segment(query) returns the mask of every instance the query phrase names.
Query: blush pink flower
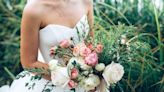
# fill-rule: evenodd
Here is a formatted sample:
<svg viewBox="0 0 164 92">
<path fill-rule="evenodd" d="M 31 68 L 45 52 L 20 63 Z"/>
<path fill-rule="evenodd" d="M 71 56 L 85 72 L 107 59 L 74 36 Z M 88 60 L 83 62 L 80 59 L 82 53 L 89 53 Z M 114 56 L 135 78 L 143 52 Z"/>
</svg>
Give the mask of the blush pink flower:
<svg viewBox="0 0 164 92">
<path fill-rule="evenodd" d="M 87 47 L 92 50 L 94 49 L 93 44 L 90 43 Z"/>
<path fill-rule="evenodd" d="M 72 80 L 71 79 L 68 83 L 68 86 L 71 88 L 75 88 L 77 85 L 77 83 Z"/>
<path fill-rule="evenodd" d="M 96 52 L 99 53 L 101 53 L 103 50 L 103 45 L 102 44 L 98 44 L 96 48 Z"/>
<path fill-rule="evenodd" d="M 86 64 L 90 66 L 95 66 L 98 62 L 98 58 L 97 53 L 94 52 L 90 54 L 86 57 L 85 58 L 85 64 Z"/>
<path fill-rule="evenodd" d="M 76 45 L 73 49 L 73 55 L 75 56 L 79 56 L 80 54 L 80 50 L 82 47 L 86 47 L 87 46 L 83 43 L 80 43 Z"/>
<path fill-rule="evenodd" d="M 76 47 L 73 48 L 73 55 L 78 56 L 79 54 L 79 50 L 80 48 L 76 46 Z"/>
<path fill-rule="evenodd" d="M 79 73 L 77 69 L 75 68 L 74 67 L 71 71 L 71 79 L 76 79 L 77 78 Z"/>
<path fill-rule="evenodd" d="M 69 47 L 70 45 L 70 41 L 66 39 L 64 41 L 63 39 L 60 43 L 60 47 L 65 48 Z"/>
<path fill-rule="evenodd" d="M 88 47 L 84 46 L 80 48 L 80 55 L 84 57 L 88 56 L 91 52 L 91 51 Z"/>
</svg>

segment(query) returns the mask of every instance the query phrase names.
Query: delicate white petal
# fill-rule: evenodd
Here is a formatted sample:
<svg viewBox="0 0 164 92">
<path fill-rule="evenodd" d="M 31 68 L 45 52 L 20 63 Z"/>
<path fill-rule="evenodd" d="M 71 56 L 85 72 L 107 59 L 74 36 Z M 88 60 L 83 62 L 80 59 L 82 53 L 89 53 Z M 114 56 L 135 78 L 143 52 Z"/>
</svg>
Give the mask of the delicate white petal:
<svg viewBox="0 0 164 92">
<path fill-rule="evenodd" d="M 70 79 L 68 75 L 67 68 L 65 67 L 58 67 L 56 70 L 51 72 L 51 75 L 52 83 L 57 86 L 65 87 L 68 83 Z"/>
</svg>

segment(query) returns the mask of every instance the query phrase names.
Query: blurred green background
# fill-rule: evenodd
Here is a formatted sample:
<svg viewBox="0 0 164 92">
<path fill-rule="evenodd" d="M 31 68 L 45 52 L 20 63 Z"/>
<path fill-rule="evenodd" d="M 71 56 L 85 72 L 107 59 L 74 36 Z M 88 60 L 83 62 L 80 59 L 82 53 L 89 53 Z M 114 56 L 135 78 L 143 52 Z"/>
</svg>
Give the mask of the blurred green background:
<svg viewBox="0 0 164 92">
<path fill-rule="evenodd" d="M 137 72 L 130 71 L 127 74 L 128 77 L 124 77 L 123 81 L 121 81 L 119 87 L 116 87 L 111 91 L 116 92 L 164 92 L 164 0 L 94 0 L 94 5 L 95 23 L 96 27 L 100 26 L 107 30 L 111 28 L 108 27 L 114 27 L 116 26 L 125 30 L 131 29 L 132 24 L 135 28 L 134 34 L 140 34 L 147 33 L 151 35 L 149 36 L 142 37 L 143 41 L 149 43 L 150 47 L 151 54 L 152 60 L 147 60 L 148 64 L 132 63 L 131 64 L 132 67 L 127 69 L 138 69 L 138 76 L 130 76 Z M 0 75 L 1 73 L 0 80 L 0 86 L 6 84 L 10 84 L 11 82 L 19 72 L 23 70 L 20 64 L 20 54 L 19 50 L 20 46 L 20 24 L 22 11 L 25 4 L 26 4 L 26 0 L 0 0 Z M 141 68 L 146 65 L 149 65 L 149 68 Z M 100 30 L 100 27 L 95 29 Z M 123 25 L 125 27 L 119 27 Z"/>
</svg>

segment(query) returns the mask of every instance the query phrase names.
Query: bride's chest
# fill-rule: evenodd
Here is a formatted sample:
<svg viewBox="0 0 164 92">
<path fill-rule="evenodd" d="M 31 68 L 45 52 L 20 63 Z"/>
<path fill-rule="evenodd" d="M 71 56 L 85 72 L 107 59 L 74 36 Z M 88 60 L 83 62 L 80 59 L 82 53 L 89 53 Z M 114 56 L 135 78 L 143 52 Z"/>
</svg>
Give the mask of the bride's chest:
<svg viewBox="0 0 164 92">
<path fill-rule="evenodd" d="M 71 28 L 66 26 L 53 24 L 50 24 L 44 28 L 40 30 L 39 35 L 39 39 L 40 45 L 48 46 L 48 47 L 52 46 L 57 45 L 63 40 L 73 38 L 74 42 L 77 43 L 82 40 L 86 38 L 85 37 L 88 35 L 89 29 L 89 25 L 87 20 L 87 16 L 85 14 L 73 28 Z"/>
<path fill-rule="evenodd" d="M 46 30 L 41 30 L 39 34 L 40 45 L 45 45 L 49 46 L 58 45 L 62 40 L 66 39 L 70 39 L 72 37 L 77 39 L 78 38 L 76 33 L 75 30 L 72 30 L 58 26 L 54 25 L 48 25 L 46 28 Z"/>
</svg>

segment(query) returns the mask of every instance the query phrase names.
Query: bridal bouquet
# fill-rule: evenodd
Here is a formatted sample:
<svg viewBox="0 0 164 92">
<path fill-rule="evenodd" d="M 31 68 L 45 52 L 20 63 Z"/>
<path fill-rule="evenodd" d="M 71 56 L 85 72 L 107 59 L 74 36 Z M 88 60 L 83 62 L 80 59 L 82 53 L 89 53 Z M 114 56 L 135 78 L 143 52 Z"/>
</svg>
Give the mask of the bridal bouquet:
<svg viewBox="0 0 164 92">
<path fill-rule="evenodd" d="M 97 43 L 92 40 L 91 39 L 82 41 L 77 44 L 75 44 L 73 38 L 69 38 L 71 39 L 66 39 L 61 41 L 59 45 L 60 46 L 55 46 L 50 49 L 50 54 L 54 59 L 53 59 L 49 62 L 49 66 L 51 71 L 51 75 L 52 83 L 57 86 L 65 87 L 68 86 L 72 89 L 76 88 L 77 86 L 81 87 L 87 91 L 94 90 L 97 88 L 100 88 L 100 86 L 105 85 L 106 89 L 107 88 L 112 84 L 114 84 L 116 83 L 123 78 L 124 70 L 123 66 L 118 63 L 111 62 L 113 63 L 105 65 L 107 64 L 101 62 L 100 64 L 99 59 L 99 54 L 103 52 L 103 46 L 101 43 Z M 59 58 L 60 59 L 55 59 L 57 58 Z"/>
</svg>

